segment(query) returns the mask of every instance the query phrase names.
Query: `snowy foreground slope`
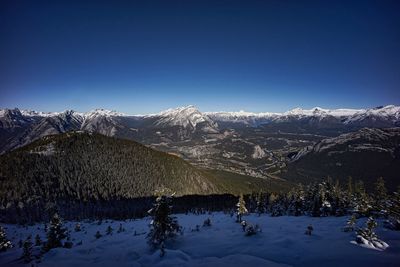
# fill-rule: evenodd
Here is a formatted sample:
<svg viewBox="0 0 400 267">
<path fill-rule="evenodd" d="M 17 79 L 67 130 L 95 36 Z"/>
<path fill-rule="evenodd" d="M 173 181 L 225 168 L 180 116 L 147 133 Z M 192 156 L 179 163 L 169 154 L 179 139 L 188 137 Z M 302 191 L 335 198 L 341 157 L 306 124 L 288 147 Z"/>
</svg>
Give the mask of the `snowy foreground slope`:
<svg viewBox="0 0 400 267">
<path fill-rule="evenodd" d="M 99 225 L 95 222 L 81 222 L 82 232 L 73 231 L 76 222 L 65 222 L 64 226 L 68 226 L 74 246 L 70 249 L 60 248 L 52 250 L 45 254 L 38 266 L 191 266 L 244 266 L 248 267 L 265 266 L 353 266 L 400 266 L 400 232 L 389 230 L 382 227 L 382 221 L 378 221 L 379 225 L 376 232 L 380 238 L 388 243 L 389 247 L 384 252 L 362 247 L 351 243 L 355 238 L 355 232 L 342 232 L 342 228 L 346 223 L 348 217 L 292 217 L 285 216 L 277 217 L 250 215 L 243 217 L 246 221 L 260 225 L 262 232 L 252 236 L 245 236 L 240 225 L 235 222 L 235 218 L 222 213 L 215 213 L 210 215 L 177 215 L 178 221 L 184 228 L 184 233 L 168 244 L 165 256 L 161 258 L 159 251 L 151 252 L 147 245 L 144 233 L 148 231 L 149 218 L 132 221 L 104 221 Z M 20 239 L 24 240 L 30 233 L 34 237 L 38 232 L 43 241 L 46 239 L 43 224 L 26 227 L 11 225 L 3 225 L 9 237 L 15 245 Z M 0 255 L 0 266 L 23 266 L 22 260 L 18 260 L 23 250 L 17 246 Z M 306 228 L 310 224 L 315 228 L 311 236 L 304 234 Z M 212 227 L 202 227 L 203 222 L 207 218 L 211 219 Z M 110 225 L 114 230 L 112 235 L 106 235 L 106 228 Z M 125 228 L 125 232 L 117 233 L 120 223 Z M 98 239 L 94 238 L 97 230 L 104 236 Z M 359 219 L 357 224 L 362 227 L 366 219 Z M 195 231 L 196 225 L 200 225 L 199 231 Z M 76 245 L 81 241 L 82 245 Z"/>
</svg>

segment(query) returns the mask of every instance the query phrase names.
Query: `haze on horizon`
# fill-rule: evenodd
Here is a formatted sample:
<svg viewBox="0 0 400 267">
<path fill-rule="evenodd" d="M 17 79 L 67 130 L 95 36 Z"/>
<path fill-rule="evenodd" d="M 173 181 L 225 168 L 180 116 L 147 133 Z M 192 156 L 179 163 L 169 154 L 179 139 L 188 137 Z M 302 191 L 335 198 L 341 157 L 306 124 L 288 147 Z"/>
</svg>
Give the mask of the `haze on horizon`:
<svg viewBox="0 0 400 267">
<path fill-rule="evenodd" d="M 84 112 L 97 108 L 105 108 L 131 114 L 155 113 L 168 108 L 193 104 L 203 111 L 222 111 L 283 112 L 296 107 L 309 108 L 317 106 L 325 108 L 370 108 L 376 106 L 400 103 L 400 1 L 394 1 L 206 1 L 7 1 L 0 2 L 0 59 L 0 107 L 55 111 L 72 109 Z"/>
</svg>

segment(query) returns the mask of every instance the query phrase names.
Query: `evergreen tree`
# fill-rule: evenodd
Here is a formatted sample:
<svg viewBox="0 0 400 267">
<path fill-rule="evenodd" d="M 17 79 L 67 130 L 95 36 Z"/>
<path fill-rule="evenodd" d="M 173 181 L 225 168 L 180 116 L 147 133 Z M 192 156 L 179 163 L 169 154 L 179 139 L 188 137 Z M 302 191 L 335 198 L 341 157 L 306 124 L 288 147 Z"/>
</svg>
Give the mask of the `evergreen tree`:
<svg viewBox="0 0 400 267">
<path fill-rule="evenodd" d="M 75 228 L 75 232 L 80 232 L 81 230 L 81 224 L 80 223 L 76 223 Z"/>
<path fill-rule="evenodd" d="M 377 226 L 377 224 L 375 220 L 371 217 L 369 217 L 366 223 L 366 225 L 364 229 L 359 229 L 357 232 L 356 242 L 360 244 L 369 245 L 367 246 L 372 246 L 380 250 L 385 250 L 388 246 L 388 244 L 378 238 L 374 230 Z"/>
<path fill-rule="evenodd" d="M 354 211 L 363 216 L 368 216 L 370 212 L 371 208 L 370 202 L 365 190 L 364 183 L 360 180 L 355 184 L 354 197 L 353 205 L 354 207 Z"/>
<path fill-rule="evenodd" d="M 95 235 L 95 238 L 98 239 L 102 237 L 101 233 L 98 231 L 97 231 Z"/>
<path fill-rule="evenodd" d="M 316 217 L 320 217 L 321 215 L 322 197 L 321 193 L 322 193 L 321 187 L 323 186 L 320 184 L 318 185 L 313 187 L 312 195 L 311 214 L 312 216 Z"/>
<path fill-rule="evenodd" d="M 246 207 L 246 203 L 244 199 L 243 194 L 241 194 L 239 198 L 239 200 L 236 206 L 237 206 L 237 221 L 240 222 L 242 221 L 242 216 L 248 213 L 248 211 Z"/>
<path fill-rule="evenodd" d="M 350 198 L 352 197 L 353 193 L 353 185 L 352 178 L 350 175 L 348 178 L 348 182 L 347 193 Z"/>
<path fill-rule="evenodd" d="M 345 227 L 344 227 L 343 231 L 347 232 L 354 231 L 354 226 L 356 223 L 356 216 L 353 214 L 348 220 Z"/>
<path fill-rule="evenodd" d="M 41 246 L 42 245 L 42 241 L 39 235 L 40 234 L 36 234 L 35 239 L 35 246 Z"/>
<path fill-rule="evenodd" d="M 400 230 L 400 185 L 397 190 L 397 192 L 394 192 L 392 197 L 389 199 L 388 204 L 388 215 L 389 217 L 387 222 L 386 223 L 386 227 L 387 227 L 393 230 Z"/>
<path fill-rule="evenodd" d="M 64 246 L 62 247 L 67 248 L 69 249 L 72 248 L 73 244 L 71 241 L 71 238 L 69 233 L 67 233 L 66 241 L 64 242 Z"/>
<path fill-rule="evenodd" d="M 31 240 L 31 235 L 29 235 L 27 239 L 24 241 L 23 246 L 23 252 L 22 257 L 25 263 L 28 263 L 32 261 L 32 250 L 33 244 Z"/>
<path fill-rule="evenodd" d="M 58 214 L 56 213 L 55 213 L 51 220 L 49 230 L 47 236 L 47 241 L 44 248 L 46 252 L 53 248 L 62 247 L 62 240 L 67 237 L 66 236 L 66 230 L 67 229 L 63 228 L 62 221 Z"/>
<path fill-rule="evenodd" d="M 0 228 L 0 252 L 3 252 L 12 247 L 12 243 L 7 238 L 7 236 L 3 227 L 1 225 Z"/>
<path fill-rule="evenodd" d="M 207 218 L 203 223 L 203 227 L 210 227 L 211 226 L 211 222 L 210 218 Z"/>
<path fill-rule="evenodd" d="M 387 198 L 388 198 L 387 194 L 387 190 L 385 186 L 385 182 L 382 176 L 377 179 L 377 181 L 375 184 L 375 197 L 374 195 L 375 201 L 375 209 L 385 215 L 386 215 L 387 211 Z"/>
<path fill-rule="evenodd" d="M 106 230 L 106 234 L 108 235 L 112 235 L 113 229 L 113 228 L 109 225 Z"/>
<path fill-rule="evenodd" d="M 377 222 L 371 217 L 369 217 L 366 223 L 366 227 L 363 229 L 359 229 L 359 232 L 358 230 L 357 234 L 370 241 L 377 238 L 377 236 L 374 231 L 374 227 L 375 229 L 377 226 Z"/>
<path fill-rule="evenodd" d="M 299 216 L 303 214 L 304 202 L 304 191 L 303 186 L 301 183 L 300 185 L 293 190 L 292 191 L 289 206 L 289 212 L 288 212 L 290 215 Z"/>
<path fill-rule="evenodd" d="M 308 225 L 306 230 L 305 233 L 307 235 L 311 235 L 313 230 L 314 230 L 312 225 L 310 225 L 312 224 Z"/>
<path fill-rule="evenodd" d="M 258 230 L 258 225 L 254 226 L 250 224 L 250 226 L 249 224 L 245 230 L 245 235 L 247 236 L 251 236 L 257 234 L 257 233 L 259 229 Z"/>
<path fill-rule="evenodd" d="M 265 212 L 265 207 L 264 198 L 262 192 L 258 192 L 260 193 L 257 196 L 256 205 L 257 205 L 256 209 L 259 216 L 263 213 Z"/>
<path fill-rule="evenodd" d="M 125 230 L 122 225 L 122 222 L 121 224 L 120 222 L 119 227 L 117 231 L 119 233 L 126 231 Z"/>
<path fill-rule="evenodd" d="M 147 236 L 148 242 L 151 247 L 156 248 L 164 248 L 166 239 L 175 237 L 178 232 L 180 231 L 180 227 L 177 221 L 176 217 L 170 216 L 172 207 L 171 204 L 171 196 L 166 196 L 161 194 L 161 195 L 157 197 L 153 206 L 148 212 L 152 218 L 152 220 L 149 226 L 150 230 Z"/>
</svg>

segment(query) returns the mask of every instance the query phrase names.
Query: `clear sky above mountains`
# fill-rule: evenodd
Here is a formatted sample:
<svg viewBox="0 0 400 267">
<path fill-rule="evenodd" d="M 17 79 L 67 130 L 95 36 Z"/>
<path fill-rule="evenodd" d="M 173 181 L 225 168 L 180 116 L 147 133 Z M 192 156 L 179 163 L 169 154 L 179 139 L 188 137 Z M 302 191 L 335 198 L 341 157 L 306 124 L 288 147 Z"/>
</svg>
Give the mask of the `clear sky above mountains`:
<svg viewBox="0 0 400 267">
<path fill-rule="evenodd" d="M 307 108 L 318 106 L 329 108 L 346 107 L 358 108 L 400 103 L 400 1 L 177 1 L 16 1 L 6 0 L 0 3 L 0 107 L 16 107 L 49 111 L 72 109 L 83 111 L 101 107 L 128 113 L 152 113 L 171 107 L 194 104 L 202 110 L 213 111 L 219 110 L 284 111 L 297 106 Z"/>
</svg>

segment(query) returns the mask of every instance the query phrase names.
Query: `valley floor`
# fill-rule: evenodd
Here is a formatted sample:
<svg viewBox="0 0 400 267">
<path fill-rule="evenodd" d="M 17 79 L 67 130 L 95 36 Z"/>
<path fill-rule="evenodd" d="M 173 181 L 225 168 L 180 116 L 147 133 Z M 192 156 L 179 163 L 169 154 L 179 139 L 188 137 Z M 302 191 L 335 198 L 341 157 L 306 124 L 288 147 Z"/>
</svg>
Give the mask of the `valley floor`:
<svg viewBox="0 0 400 267">
<path fill-rule="evenodd" d="M 400 260 L 400 232 L 392 231 L 382 227 L 382 221 L 378 221 L 376 234 L 390 246 L 384 251 L 380 251 L 366 248 L 351 243 L 355 238 L 355 232 L 342 232 L 342 228 L 346 223 L 348 217 L 325 217 L 321 218 L 305 217 L 276 217 L 251 215 L 245 216 L 245 220 L 253 224 L 258 224 L 263 231 L 253 236 L 245 236 L 241 226 L 235 222 L 235 218 L 222 213 L 199 215 L 177 215 L 180 225 L 184 227 L 184 232 L 173 241 L 167 244 L 166 254 L 161 259 L 159 251 L 151 251 L 146 242 L 146 234 L 150 218 L 128 221 L 104 221 L 99 225 L 95 222 L 81 222 L 82 232 L 74 232 L 75 222 L 64 222 L 71 232 L 71 238 L 74 245 L 71 249 L 58 248 L 46 253 L 40 262 L 32 261 L 39 266 L 116 266 L 244 266 L 248 267 L 265 266 L 353 266 L 361 266 L 365 267 L 374 266 L 399 266 Z M 22 255 L 22 249 L 17 246 L 19 239 L 24 240 L 30 233 L 33 237 L 38 233 L 43 240 L 46 240 L 43 224 L 26 227 L 2 224 L 15 247 L 0 254 L 0 266 L 23 266 L 22 260 L 17 259 Z M 315 228 L 311 236 L 303 234 L 310 223 Z M 211 219 L 212 227 L 202 227 L 203 222 L 207 218 Z M 110 225 L 114 230 L 112 235 L 106 235 L 106 228 Z M 125 232 L 117 233 L 120 223 L 125 228 Z M 98 239 L 94 238 L 97 230 L 104 236 Z M 359 219 L 357 224 L 362 227 L 366 219 Z M 200 230 L 196 231 L 196 225 L 200 225 Z M 35 247 L 34 255 L 40 248 Z M 82 245 L 76 245 L 81 241 Z"/>
</svg>

